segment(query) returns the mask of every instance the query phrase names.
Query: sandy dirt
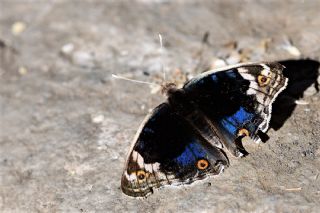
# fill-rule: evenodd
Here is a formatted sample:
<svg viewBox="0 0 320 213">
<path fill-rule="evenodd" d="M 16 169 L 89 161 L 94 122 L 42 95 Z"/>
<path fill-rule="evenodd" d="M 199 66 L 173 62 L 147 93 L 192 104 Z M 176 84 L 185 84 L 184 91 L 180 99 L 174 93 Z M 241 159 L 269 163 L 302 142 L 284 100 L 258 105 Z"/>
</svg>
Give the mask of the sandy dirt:
<svg viewBox="0 0 320 213">
<path fill-rule="evenodd" d="M 127 1 L 105 0 L 0 0 L 0 212 L 291 212 L 320 212 L 320 131 L 320 97 L 317 91 L 317 83 L 320 54 L 320 2 L 315 0 L 268 1 L 238 0 L 191 1 L 143 0 Z M 164 100 L 156 88 L 112 78 L 112 73 L 135 79 L 153 82 L 161 81 L 161 60 L 164 65 L 169 80 L 181 83 L 187 78 L 224 62 L 231 64 L 243 61 L 278 61 L 291 59 L 296 61 L 285 61 L 295 74 L 289 70 L 286 74 L 293 78 L 289 89 L 281 98 L 275 109 L 277 121 L 273 121 L 273 128 L 268 132 L 269 140 L 264 144 L 245 143 L 250 155 L 241 159 L 230 157 L 231 166 L 221 175 L 192 186 L 178 189 L 167 188 L 157 191 L 146 199 L 138 200 L 127 197 L 120 191 L 120 179 L 131 141 L 140 123 L 148 112 Z M 164 41 L 162 55 L 159 46 L 158 32 L 162 34 Z M 206 32 L 209 37 L 202 41 Z M 298 98 L 298 105 L 294 104 Z"/>
</svg>

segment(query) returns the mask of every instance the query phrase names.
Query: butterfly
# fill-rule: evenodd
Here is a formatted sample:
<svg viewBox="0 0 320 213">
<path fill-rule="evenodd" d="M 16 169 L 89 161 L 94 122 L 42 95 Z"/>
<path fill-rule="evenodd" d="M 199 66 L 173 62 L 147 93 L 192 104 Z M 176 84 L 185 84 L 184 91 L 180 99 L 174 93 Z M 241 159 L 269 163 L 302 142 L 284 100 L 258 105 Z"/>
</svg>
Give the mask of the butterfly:
<svg viewBox="0 0 320 213">
<path fill-rule="evenodd" d="M 152 193 L 154 189 L 166 186 L 176 186 L 193 183 L 211 176 L 220 174 L 230 164 L 224 150 L 228 150 L 233 156 L 240 157 L 247 154 L 241 143 L 241 139 L 248 136 L 257 142 L 261 141 L 263 133 L 267 131 L 271 116 L 272 104 L 279 93 L 286 88 L 288 79 L 283 76 L 282 72 L 284 66 L 275 62 L 269 63 L 248 63 L 229 66 L 222 69 L 205 72 L 185 83 L 182 88 L 177 88 L 173 83 L 168 83 L 162 88 L 167 97 L 167 101 L 156 107 L 145 119 L 138 130 L 128 155 L 121 181 L 121 189 L 127 195 L 135 197 L 144 197 Z"/>
</svg>

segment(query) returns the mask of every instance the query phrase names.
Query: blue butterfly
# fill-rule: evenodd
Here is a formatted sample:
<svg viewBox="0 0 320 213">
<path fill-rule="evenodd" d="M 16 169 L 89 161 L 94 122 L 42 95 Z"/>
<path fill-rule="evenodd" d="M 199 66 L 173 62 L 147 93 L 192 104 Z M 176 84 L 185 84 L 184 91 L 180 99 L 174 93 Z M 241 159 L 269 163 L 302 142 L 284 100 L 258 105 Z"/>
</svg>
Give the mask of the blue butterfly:
<svg viewBox="0 0 320 213">
<path fill-rule="evenodd" d="M 224 168 L 229 166 L 229 162 L 224 151 L 225 148 L 235 156 L 240 157 L 247 154 L 241 144 L 241 138 L 248 136 L 257 142 L 261 140 L 261 134 L 267 131 L 271 115 L 271 107 L 274 100 L 281 91 L 285 89 L 288 79 L 283 76 L 282 71 L 284 67 L 278 63 L 246 63 L 206 72 L 190 80 L 180 89 L 173 84 L 167 84 L 162 88 L 167 97 L 167 101 L 155 108 L 151 114 L 146 117 L 137 133 L 127 159 L 126 166 L 121 181 L 122 191 L 129 196 L 138 197 L 144 197 L 153 192 L 155 188 L 171 185 L 176 186 L 184 184 L 190 184 L 198 180 L 202 180 L 210 176 L 220 174 Z"/>
</svg>

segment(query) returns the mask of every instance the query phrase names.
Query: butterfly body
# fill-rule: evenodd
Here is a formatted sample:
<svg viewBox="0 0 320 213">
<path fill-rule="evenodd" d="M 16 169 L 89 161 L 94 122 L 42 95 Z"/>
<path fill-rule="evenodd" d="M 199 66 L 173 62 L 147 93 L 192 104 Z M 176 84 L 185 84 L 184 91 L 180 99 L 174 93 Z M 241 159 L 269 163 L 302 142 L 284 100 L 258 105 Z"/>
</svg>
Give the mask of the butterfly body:
<svg viewBox="0 0 320 213">
<path fill-rule="evenodd" d="M 287 80 L 282 74 L 283 65 L 275 63 L 262 64 L 251 63 L 228 67 L 222 70 L 206 72 L 188 82 L 181 88 L 177 88 L 171 83 L 162 88 L 167 96 L 167 102 L 160 104 L 145 120 L 138 131 L 128 157 L 125 170 L 123 174 L 121 184 L 123 192 L 129 196 L 142 197 L 152 193 L 153 189 L 168 185 L 175 185 L 190 184 L 195 181 L 204 179 L 210 176 L 219 174 L 230 164 L 223 149 L 224 147 L 235 156 L 239 157 L 248 154 L 239 143 L 243 137 L 248 136 L 256 141 L 260 140 L 259 133 L 267 131 L 271 113 L 271 105 L 275 98 L 286 86 Z"/>
</svg>

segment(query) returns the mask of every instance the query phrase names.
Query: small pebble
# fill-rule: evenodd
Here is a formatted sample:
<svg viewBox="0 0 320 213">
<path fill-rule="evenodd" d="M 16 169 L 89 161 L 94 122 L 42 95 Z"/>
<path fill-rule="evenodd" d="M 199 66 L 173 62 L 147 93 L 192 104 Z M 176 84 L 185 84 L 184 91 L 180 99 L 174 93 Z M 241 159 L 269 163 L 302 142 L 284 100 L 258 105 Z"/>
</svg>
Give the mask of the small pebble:
<svg viewBox="0 0 320 213">
<path fill-rule="evenodd" d="M 120 55 L 122 56 L 126 56 L 130 53 L 126 50 L 122 50 L 121 52 L 120 50 Z"/>
<path fill-rule="evenodd" d="M 61 52 L 66 55 L 70 55 L 74 50 L 75 48 L 74 44 L 70 43 L 63 45 L 62 49 L 61 47 Z"/>
<path fill-rule="evenodd" d="M 27 74 L 28 71 L 27 70 L 25 67 L 19 67 L 18 71 L 20 75 L 24 75 Z"/>
<path fill-rule="evenodd" d="M 295 46 L 294 46 L 290 40 L 286 40 L 285 42 L 286 43 L 282 45 L 283 50 L 284 49 L 290 54 L 296 57 L 300 57 L 301 55 L 301 53 L 299 49 Z"/>
<path fill-rule="evenodd" d="M 25 32 L 26 26 L 26 24 L 22 22 L 15 22 L 12 26 L 11 28 L 12 34 L 16 36 L 20 35 L 24 30 Z"/>
<path fill-rule="evenodd" d="M 95 123 L 102 123 L 104 120 L 104 115 L 100 114 L 100 115 L 93 116 L 92 118 L 92 122 Z"/>
<path fill-rule="evenodd" d="M 214 58 L 211 63 L 211 69 L 215 69 L 223 67 L 227 65 L 225 61 L 222 59 L 218 58 Z"/>
<path fill-rule="evenodd" d="M 309 102 L 302 100 L 297 100 L 296 99 L 295 104 L 300 105 L 309 105 Z"/>
<path fill-rule="evenodd" d="M 288 46 L 284 47 L 285 49 L 286 50 L 292 55 L 298 57 L 302 56 L 301 55 L 301 52 L 300 51 L 297 47 L 293 46 Z"/>
<path fill-rule="evenodd" d="M 94 55 L 90 53 L 83 51 L 76 51 L 78 52 L 74 52 L 74 54 L 72 56 L 72 62 L 76 65 L 78 65 L 84 67 L 93 67 L 95 66 L 94 59 Z"/>
</svg>

